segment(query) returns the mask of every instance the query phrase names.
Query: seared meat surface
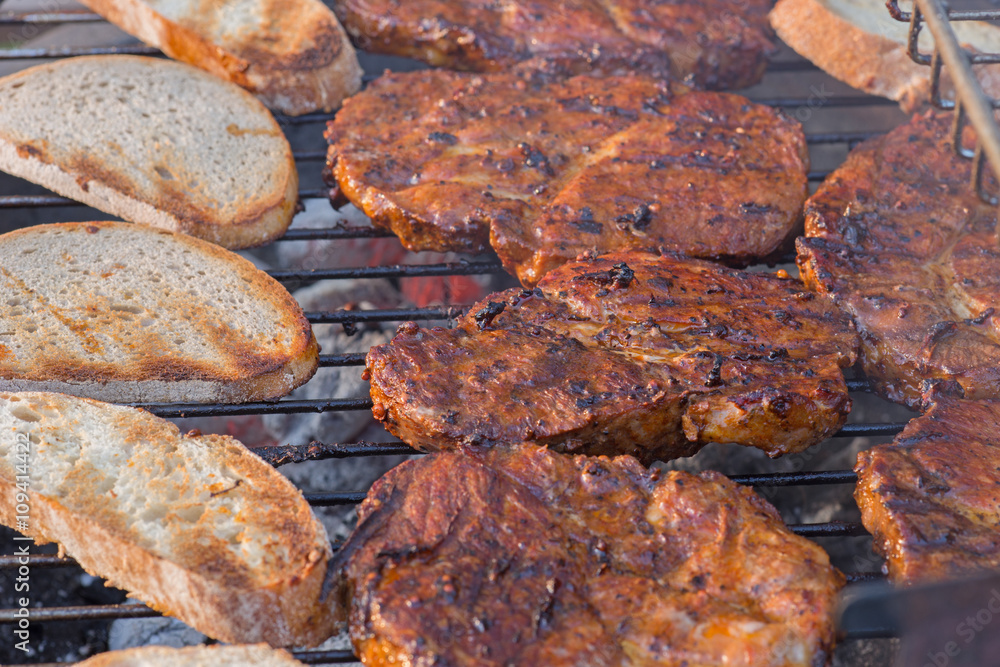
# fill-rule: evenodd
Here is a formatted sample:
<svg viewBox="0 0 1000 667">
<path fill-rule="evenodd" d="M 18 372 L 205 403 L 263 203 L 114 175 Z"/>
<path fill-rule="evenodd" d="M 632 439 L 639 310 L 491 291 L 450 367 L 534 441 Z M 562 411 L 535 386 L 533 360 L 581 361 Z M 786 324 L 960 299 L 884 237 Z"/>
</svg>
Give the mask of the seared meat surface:
<svg viewBox="0 0 1000 667">
<path fill-rule="evenodd" d="M 504 71 L 520 61 L 548 59 L 574 73 L 593 72 L 606 74 L 639 71 L 657 76 L 672 75 L 681 80 L 689 76 L 697 85 L 717 89 L 740 88 L 756 83 L 765 71 L 767 54 L 775 50 L 767 16 L 772 0 L 745 0 L 737 4 L 719 0 L 656 2 L 643 0 L 396 0 L 338 0 L 335 11 L 349 33 L 364 50 L 418 58 L 436 66 L 473 71 Z"/>
<path fill-rule="evenodd" d="M 841 369 L 854 361 L 857 339 L 846 317 L 830 303 L 805 290 L 800 282 L 759 273 L 748 273 L 678 256 L 623 252 L 567 264 L 547 275 L 534 290 L 512 290 L 493 295 L 477 305 L 451 329 L 421 329 L 414 323 L 403 324 L 391 343 L 372 348 L 366 360 L 375 416 L 394 434 L 421 450 L 435 450 L 464 444 L 533 441 L 580 454 L 632 454 L 644 462 L 690 455 L 709 442 L 731 442 L 758 447 L 772 456 L 801 450 L 833 434 L 843 423 L 851 405 Z"/>
<path fill-rule="evenodd" d="M 833 607 L 844 577 L 831 566 L 823 548 L 788 531 L 772 505 L 716 472 L 660 474 L 644 469 L 633 458 L 571 457 L 526 444 L 520 447 L 435 454 L 402 464 L 377 481 L 360 507 L 358 527 L 336 556 L 353 644 L 365 665 L 518 666 L 522 667 L 680 665 L 820 666 L 828 662 L 833 643 Z"/>
<path fill-rule="evenodd" d="M 441 71 L 387 74 L 350 100 L 328 127 L 328 181 L 381 227 L 394 231 L 410 250 L 481 251 L 491 243 L 508 270 L 530 287 L 548 271 L 586 251 L 606 252 L 622 248 L 669 248 L 693 256 L 745 266 L 775 252 L 797 231 L 807 190 L 808 155 L 801 127 L 774 110 L 731 94 L 693 92 L 639 75 L 600 79 L 584 75 L 560 81 L 540 74 L 505 73 L 481 76 Z"/>
<path fill-rule="evenodd" d="M 859 453 L 856 469 L 859 479 L 855 494 L 865 526 L 875 537 L 875 545 L 887 559 L 889 576 L 894 582 L 906 584 L 958 577 L 983 570 L 1000 568 L 1000 446 L 996 437 L 1000 429 L 1000 401 L 939 398 L 925 414 L 912 420 L 891 444 L 878 446 Z"/>
<path fill-rule="evenodd" d="M 882 395 L 916 409 L 927 384 L 956 380 L 968 398 L 1000 398 L 1000 349 L 998 299 L 1000 292 L 1000 249 L 995 232 L 997 209 L 981 201 L 970 186 L 970 163 L 955 156 L 949 144 L 951 115 L 928 112 L 914 117 L 911 122 L 854 150 L 845 162 L 806 203 L 806 238 L 798 240 L 798 263 L 807 286 L 830 296 L 853 317 L 862 340 L 861 355 L 863 368 Z"/>
</svg>

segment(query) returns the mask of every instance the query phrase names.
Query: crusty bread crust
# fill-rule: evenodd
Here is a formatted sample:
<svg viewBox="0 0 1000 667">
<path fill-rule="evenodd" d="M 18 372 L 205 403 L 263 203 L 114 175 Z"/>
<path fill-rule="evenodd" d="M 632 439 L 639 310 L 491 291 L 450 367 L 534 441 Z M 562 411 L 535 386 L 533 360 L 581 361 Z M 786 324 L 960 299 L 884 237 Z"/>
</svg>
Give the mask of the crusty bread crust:
<svg viewBox="0 0 1000 667">
<path fill-rule="evenodd" d="M 116 403 L 153 403 L 157 402 L 237 404 L 258 400 L 270 400 L 284 396 L 311 378 L 317 369 L 319 348 L 314 338 L 302 354 L 286 365 L 250 378 L 229 382 L 223 380 L 177 379 L 154 379 L 126 380 L 95 376 L 88 380 L 82 377 L 76 380 L 40 380 L 2 377 L 4 372 L 0 364 L 0 389 L 13 391 L 61 392 Z M 53 359 L 44 363 L 43 368 L 61 360 Z"/>
<path fill-rule="evenodd" d="M 297 489 L 283 476 L 228 435 L 184 436 L 173 424 L 136 409 L 57 394 L 34 393 L 0 394 L 0 454 L 0 523 L 16 526 L 17 443 L 30 441 L 27 527 L 23 532 L 40 543 L 55 542 L 88 572 L 103 578 L 159 611 L 178 618 L 207 635 L 226 642 L 266 642 L 274 646 L 317 645 L 334 633 L 344 619 L 322 591 L 332 551 L 326 533 Z M 157 520 L 136 513 L 136 504 L 163 517 Z M 136 486 L 149 496 L 136 499 Z M 217 525 L 225 526 L 228 534 L 219 535 Z"/>
<path fill-rule="evenodd" d="M 294 667 L 304 665 L 285 650 L 271 648 L 262 644 L 254 645 L 226 646 L 217 645 L 176 648 L 164 646 L 147 646 L 99 654 L 77 664 L 77 667 L 246 667 L 250 665 L 257 667 Z"/>
<path fill-rule="evenodd" d="M 214 136 L 191 136 L 191 129 L 178 125 L 173 138 L 165 120 L 149 121 L 131 108 L 146 109 L 171 105 L 140 90 L 126 92 L 129 97 L 108 95 L 104 98 L 110 107 L 107 115 L 132 126 L 120 127 L 98 116 L 92 122 L 103 123 L 93 139 L 69 139 L 66 146 L 46 135 L 45 125 L 14 110 L 0 116 L 0 169 L 44 186 L 60 194 L 127 220 L 200 237 L 233 250 L 260 245 L 281 237 L 293 218 L 298 199 L 298 177 L 291 149 L 276 121 L 257 99 L 240 88 L 217 80 L 194 68 L 161 59 L 127 56 L 92 56 L 37 66 L 0 79 L 0 92 L 36 89 L 57 104 L 70 108 L 92 93 L 77 88 L 81 74 L 113 80 L 118 72 L 128 72 L 135 88 L 138 71 L 144 82 L 155 79 L 172 83 L 178 98 L 173 104 L 188 105 L 211 118 L 214 104 L 235 111 L 204 122 L 203 133 L 210 129 Z M 204 174 L 214 172 L 232 176 L 229 181 L 207 189 Z M 84 148 L 90 142 L 116 147 L 118 151 L 93 154 Z M 184 91 L 195 87 L 219 94 L 213 101 Z M 72 121 L 79 126 L 81 112 L 77 110 Z M 252 154 L 260 159 L 251 163 Z"/>
<path fill-rule="evenodd" d="M 303 311 L 283 286 L 245 259 L 211 243 L 188 236 L 120 222 L 56 223 L 22 229 L 0 236 L 0 291 L 20 304 L 0 312 L 0 324 L 9 334 L 0 339 L 0 389 L 14 391 L 58 391 L 112 402 L 218 402 L 233 403 L 280 398 L 310 379 L 318 366 L 318 345 Z M 139 258 L 125 259 L 131 249 L 142 249 L 162 275 L 153 283 L 118 261 L 145 268 Z M 261 315 L 251 324 L 215 299 L 217 291 Z M 67 296 L 61 306 L 52 303 L 53 292 L 69 281 L 80 285 L 78 294 Z M 59 341 L 59 354 L 53 355 L 32 343 L 42 335 Z M 184 256 L 192 268 L 170 267 L 173 260 L 156 252 Z M 83 274 L 76 273 L 79 257 L 97 257 Z M 191 339 L 168 345 L 172 330 Z M 132 284 L 120 288 L 115 277 L 145 286 L 143 294 Z M 86 340 L 101 341 L 88 347 Z M 175 289 L 183 283 L 188 291 Z"/>
<path fill-rule="evenodd" d="M 839 0 L 778 0 L 769 17 L 776 34 L 794 50 L 832 76 L 859 90 L 898 101 L 905 111 L 912 112 L 929 103 L 930 68 L 916 64 L 908 57 L 906 43 L 907 24 L 900 22 L 891 35 L 879 34 L 874 26 L 858 25 L 869 17 L 855 16 L 852 22 L 832 8 Z M 966 41 L 989 41 L 995 43 L 994 51 L 1000 49 L 1000 28 L 978 22 L 973 25 L 964 25 Z M 986 94 L 1000 97 L 1000 73 L 996 68 L 977 67 L 976 72 Z M 883 2 L 871 0 L 874 10 L 888 14 Z M 951 84 L 944 80 L 944 89 L 947 95 Z M 847 14 L 851 8 L 844 6 Z"/>
<path fill-rule="evenodd" d="M 911 61 L 904 45 L 888 38 L 868 32 L 830 10 L 822 0 L 779 0 L 769 15 L 771 24 L 778 36 L 797 52 L 834 77 L 860 90 L 898 101 L 905 107 L 913 106 L 927 97 L 928 70 Z"/>
<path fill-rule="evenodd" d="M 68 171 L 58 164 L 46 162 L 41 151 L 25 145 L 15 145 L 0 132 L 0 170 L 44 186 L 61 195 L 130 221 L 200 238 L 230 249 L 243 249 L 268 243 L 282 235 L 290 224 L 297 203 L 298 177 L 294 167 L 289 171 L 285 191 L 273 206 L 249 210 L 244 218 L 230 219 L 221 225 L 211 218 L 192 217 L 171 206 L 168 200 L 163 199 L 152 204 L 132 196 L 128 191 L 115 187 L 119 183 L 102 181 L 111 174 L 94 172 L 82 173 Z"/>
<path fill-rule="evenodd" d="M 292 116 L 319 110 L 330 111 L 340 106 L 342 100 L 360 90 L 362 71 L 355 52 L 343 28 L 328 7 L 318 0 L 256 0 L 254 11 L 263 25 L 256 30 L 238 31 L 213 39 L 211 32 L 220 33 L 212 10 L 218 4 L 207 0 L 193 2 L 172 19 L 155 9 L 156 4 L 143 0 L 82 0 L 83 4 L 145 42 L 159 48 L 170 57 L 187 62 L 237 84 L 254 93 L 269 108 Z"/>
</svg>

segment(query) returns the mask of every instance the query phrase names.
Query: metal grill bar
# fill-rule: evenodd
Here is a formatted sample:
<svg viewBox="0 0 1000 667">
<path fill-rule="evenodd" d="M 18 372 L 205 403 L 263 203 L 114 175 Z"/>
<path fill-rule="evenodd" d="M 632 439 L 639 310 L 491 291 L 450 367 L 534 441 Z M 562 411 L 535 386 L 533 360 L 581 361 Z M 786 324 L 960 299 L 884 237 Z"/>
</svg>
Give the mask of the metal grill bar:
<svg viewBox="0 0 1000 667">
<path fill-rule="evenodd" d="M 349 505 L 354 505 L 363 501 L 367 492 L 323 492 L 321 493 L 313 493 L 303 494 L 307 502 L 313 506 L 323 507 Z"/>
<path fill-rule="evenodd" d="M 378 322 L 434 320 L 450 320 L 461 316 L 468 310 L 468 306 L 450 306 L 446 307 L 438 307 L 406 309 L 380 309 L 352 311 L 307 312 L 306 317 L 311 323 L 340 324 L 352 324 Z M 453 274 L 429 274 L 433 275 L 455 275 Z"/>
<path fill-rule="evenodd" d="M 293 656 L 301 662 L 312 665 L 317 664 L 340 663 L 353 663 L 358 661 L 353 652 L 344 650 L 329 651 L 301 651 L 293 652 Z"/>
<path fill-rule="evenodd" d="M 273 277 L 282 282 L 324 280 L 337 280 L 365 278 L 417 277 L 471 275 L 503 273 L 502 265 L 494 261 L 467 261 L 469 262 L 448 263 L 425 265 L 396 265 L 334 269 L 286 270 L 272 270 L 267 272 Z"/>
<path fill-rule="evenodd" d="M 807 144 L 851 143 L 874 137 L 883 135 L 883 132 L 836 132 L 832 133 L 827 133 L 805 134 Z M 317 160 L 324 159 L 328 156 L 326 151 L 304 151 L 300 152 L 293 152 L 293 157 L 297 160 Z"/>
<path fill-rule="evenodd" d="M 947 19 L 951 21 L 988 21 L 1000 19 L 1000 13 L 996 10 L 949 10 L 947 13 Z M 910 13 L 906 12 L 898 12 L 906 18 L 901 20 L 910 21 Z"/>
<path fill-rule="evenodd" d="M 278 414 L 305 413 L 322 413 L 330 411 L 357 410 L 371 410 L 372 402 L 367 397 L 354 399 L 289 399 L 273 402 L 259 402 L 230 405 L 208 404 L 171 404 L 157 403 L 133 404 L 133 406 L 145 409 L 160 417 L 169 418 Z"/>
<path fill-rule="evenodd" d="M 169 418 L 223 416 L 263 414 L 319 413 L 334 411 L 371 409 L 372 403 L 368 397 L 347 399 L 288 399 L 272 402 L 258 402 L 228 405 L 216 404 L 137 403 L 132 406 L 145 409 L 159 416 Z M 869 423 L 847 424 L 831 437 L 847 437 L 893 435 L 901 431 L 906 424 L 902 422 L 890 422 L 888 423 Z"/>
<path fill-rule="evenodd" d="M 362 441 L 355 443 L 348 443 L 328 444 L 313 442 L 307 445 L 289 445 L 255 448 L 254 452 L 271 465 L 275 466 L 312 460 L 318 460 L 364 456 L 413 455 L 419 453 L 407 444 L 399 441 L 380 443 Z"/>
<path fill-rule="evenodd" d="M 895 101 L 879 97 L 860 95 L 834 95 L 823 100 L 822 106 L 831 108 L 842 107 L 887 106 L 898 106 Z M 801 98 L 793 97 L 771 98 L 758 98 L 752 96 L 748 98 L 757 103 L 776 107 L 791 108 L 806 107 L 813 108 L 818 104 L 816 98 Z M 274 115 L 280 124 L 294 125 L 317 122 L 325 122 L 333 119 L 335 113 L 314 113 L 295 117 L 280 115 Z M 366 77 L 365 82 L 369 82 L 376 77 Z"/>
<path fill-rule="evenodd" d="M 320 355 L 320 366 L 341 366 L 364 365 L 366 354 L 360 353 L 339 355 Z M 461 316 L 470 308 L 466 306 L 454 306 L 445 311 L 438 309 L 420 309 L 421 315 L 429 314 L 431 319 L 454 319 Z M 849 379 L 845 381 L 849 392 L 871 391 L 870 382 L 866 379 Z M 320 322 L 320 316 L 328 313 L 312 313 L 306 316 L 312 315 L 316 322 Z M 437 317 L 444 313 L 449 317 Z M 391 311 L 398 314 L 404 311 Z M 380 312 L 378 311 L 359 311 L 363 312 Z"/>
<path fill-rule="evenodd" d="M 852 471 L 831 471 L 804 473 L 770 473 L 730 476 L 732 480 L 743 485 L 764 486 L 784 486 L 853 483 L 857 478 Z M 834 521 L 820 524 L 790 524 L 790 529 L 799 534 L 812 537 L 856 535 L 867 534 L 860 523 Z M 29 555 L 27 564 L 21 560 L 25 557 L 12 555 L 0 556 L 0 569 L 13 569 L 26 564 L 32 568 L 54 568 L 79 566 L 74 559 L 42 554 Z M 347 492 L 343 493 L 320 493 L 304 494 L 307 502 L 315 506 L 332 506 L 356 504 L 364 500 L 366 492 Z M 293 457 L 274 456 L 284 448 L 272 447 L 254 450 L 266 461 L 274 465 L 301 461 Z M 383 443 L 384 449 L 380 454 L 419 454 L 402 443 Z M 337 457 L 344 457 L 353 455 L 342 450 Z M 345 448 L 351 445 L 335 445 L 330 447 Z M 376 443 L 364 443 L 371 446 Z M 869 576 L 878 576 L 876 572 Z"/>
<path fill-rule="evenodd" d="M 296 450 L 311 448 L 322 448 L 328 456 L 324 458 L 355 456 L 354 448 L 363 447 L 366 454 L 418 454 L 402 442 L 386 443 L 371 443 L 364 442 L 345 445 L 325 445 L 313 443 L 305 448 L 271 447 L 253 450 L 266 461 L 274 466 L 316 458 L 309 456 L 296 456 Z M 764 486 L 819 485 L 824 484 L 843 484 L 856 482 L 856 476 L 851 470 L 796 473 L 767 473 L 729 476 L 732 480 L 743 485 Z M 794 524 L 789 526 L 793 531 L 804 536 L 821 537 L 867 534 L 860 523 L 835 521 L 818 524 Z M 23 556 L 0 556 L 0 569 L 13 569 L 25 564 L 33 568 L 53 568 L 78 566 L 75 560 L 51 555 L 36 554 L 28 556 L 28 563 L 23 563 Z M 328 506 L 356 504 L 362 501 L 366 494 L 362 492 L 322 493 L 305 494 L 306 501 L 315 506 Z M 880 577 L 880 573 L 860 573 L 855 576 L 855 580 L 867 580 Z M 0 612 L 0 622 L 4 622 L 1 610 Z"/>
<path fill-rule="evenodd" d="M 831 521 L 817 524 L 787 524 L 788 529 L 798 535 L 811 538 L 820 537 L 840 537 L 868 535 L 867 531 L 860 522 Z M 366 496 L 366 492 L 328 492 L 303 494 L 309 505 L 320 507 L 351 505 L 361 503 Z"/>
<path fill-rule="evenodd" d="M 32 623 L 75 620 L 104 620 L 128 618 L 144 618 L 162 615 L 144 605 L 90 605 L 88 606 L 42 607 L 34 607 L 30 609 L 30 619 Z M 12 623 L 17 622 L 16 609 L 0 609 L 0 623 Z"/>
<path fill-rule="evenodd" d="M 895 435 L 901 431 L 906 426 L 906 422 L 888 422 L 886 423 L 866 423 L 846 424 L 832 437 L 886 436 Z"/>
<path fill-rule="evenodd" d="M 44 48 L 24 48 L 0 50 L 0 61 L 36 59 L 47 59 L 97 55 L 143 55 L 150 56 L 161 55 L 159 49 L 141 44 L 106 47 L 84 47 Z"/>
<path fill-rule="evenodd" d="M 843 484 L 856 483 L 857 477 L 853 471 L 847 470 L 839 470 L 837 471 L 795 472 L 779 473 L 768 473 L 730 476 L 731 480 L 742 485 L 777 487 L 806 485 Z"/>
<path fill-rule="evenodd" d="M 26 563 L 21 561 L 26 557 L 22 556 L 6 555 L 0 557 L 0 569 L 12 569 L 20 567 L 22 565 L 26 565 L 33 569 L 38 568 L 53 568 L 77 566 L 76 560 L 68 558 L 62 558 L 52 555 L 28 555 Z"/>
<path fill-rule="evenodd" d="M 160 614 L 142 605 L 96 605 L 88 607 L 63 607 L 31 608 L 31 622 L 61 622 L 85 620 L 128 618 L 143 618 L 160 616 Z M 318 662 L 357 662 L 356 658 L 349 651 L 304 651 L 295 653 L 296 657 L 315 654 Z M 893 637 L 895 633 L 881 628 L 870 628 L 862 632 L 850 633 L 844 638 L 851 639 Z M 0 624 L 16 622 L 15 610 L 0 610 Z M 325 659 L 327 655 L 334 656 L 336 660 Z"/>
<path fill-rule="evenodd" d="M 131 404 L 135 407 L 143 408 L 159 416 L 169 418 L 223 416 L 262 414 L 319 413 L 331 411 L 354 410 L 366 410 L 372 408 L 372 402 L 368 397 L 348 399 L 288 399 L 272 402 L 258 402 L 228 405 L 220 404 L 182 404 L 160 403 Z M 867 423 L 847 424 L 831 437 L 847 437 L 893 435 L 901 431 L 906 422 L 890 422 L 888 423 Z"/>
<path fill-rule="evenodd" d="M 79 206 L 83 204 L 67 198 L 55 195 L 37 195 L 33 196 L 13 195 L 0 197 L 0 208 L 39 207 L 68 206 Z"/>
<path fill-rule="evenodd" d="M 830 522 L 814 524 L 789 524 L 787 527 L 794 533 L 800 536 L 809 538 L 824 537 L 837 537 L 860 536 L 869 534 L 861 522 L 830 521 Z"/>
<path fill-rule="evenodd" d="M 37 207 L 82 206 L 87 206 L 79 201 L 56 195 L 8 195 L 0 197 L 0 208 Z M 298 194 L 300 199 L 327 199 L 329 190 L 300 190 Z"/>
<path fill-rule="evenodd" d="M 306 445 L 286 445 L 258 448 L 254 452 L 273 465 L 278 466 L 286 463 L 349 457 L 396 455 L 411 455 L 419 453 L 405 443 L 398 441 L 382 443 L 362 441 L 354 443 L 342 443 L 328 444 L 313 442 Z M 731 478 L 741 484 L 756 486 L 782 486 L 851 483 L 855 481 L 854 473 L 848 470 L 838 471 L 821 471 L 736 475 Z M 905 426 L 903 422 L 884 425 L 872 425 L 868 424 L 846 425 L 835 437 L 856 437 L 864 435 L 895 435 Z"/>
<path fill-rule="evenodd" d="M 352 354 L 330 355 L 319 355 L 319 367 L 338 367 L 357 366 L 364 365 L 366 355 L 363 353 L 350 353 Z"/>
<path fill-rule="evenodd" d="M 398 441 L 376 443 L 376 442 L 361 441 L 353 443 L 342 443 L 326 444 L 318 442 L 312 442 L 306 445 L 284 445 L 258 448 L 254 449 L 255 453 L 272 465 L 279 466 L 286 463 L 360 456 L 411 455 L 420 453 L 404 442 Z M 854 473 L 848 469 L 838 471 L 820 471 L 746 474 L 730 476 L 737 483 L 754 486 L 784 486 L 853 483 L 855 479 Z M 894 424 L 896 430 L 892 433 L 877 435 L 892 435 L 902 429 L 903 424 Z M 853 432 L 842 437 L 857 437 Z M 863 430 L 867 433 L 867 424 L 862 424 Z"/>
<path fill-rule="evenodd" d="M 391 238 L 396 237 L 392 232 L 371 227 L 347 226 L 349 227 L 325 228 L 295 228 L 287 230 L 283 236 L 277 240 L 286 241 L 325 240 L 371 238 Z"/>
<path fill-rule="evenodd" d="M 22 562 L 23 556 L 0 556 L 0 570 L 7 569 L 15 569 L 23 565 L 28 565 L 31 569 L 51 568 L 80 567 L 76 560 L 71 558 L 61 558 L 56 555 L 40 554 L 32 554 L 27 557 L 27 563 Z M 856 531 L 861 524 L 844 522 L 833 522 L 824 524 L 797 524 L 799 531 L 826 531 L 823 536 L 827 536 L 832 531 Z M 883 578 L 882 573 L 874 572 L 870 573 L 855 573 L 853 579 L 848 575 L 848 581 L 865 581 Z M 343 545 L 339 543 L 331 545 L 335 551 Z M 343 502 L 338 504 L 355 504 L 357 503 Z M 860 534 L 866 534 L 862 526 Z M 363 493 L 360 498 L 357 502 L 363 500 Z"/>
<path fill-rule="evenodd" d="M 80 23 L 95 22 L 100 22 L 104 20 L 100 15 L 84 10 L 77 11 L 51 12 L 8 12 L 0 13 L 0 25 L 39 24 Z"/>
<path fill-rule="evenodd" d="M 0 197 L 0 208 L 56 207 L 79 206 L 87 205 L 72 199 L 56 195 L 6 195 Z M 294 230 L 289 230 L 280 240 L 308 240 L 312 238 L 335 238 L 330 236 L 311 236 L 307 234 L 321 234 L 323 230 Z M 322 189 L 303 190 L 298 193 L 299 199 L 326 199 L 329 191 Z M 831 171 L 812 171 L 807 174 L 810 181 L 822 181 Z M 367 238 L 382 237 L 393 237 L 393 233 L 380 230 L 375 230 L 368 234 Z M 845 141 L 820 141 L 816 143 L 841 143 Z M 867 137 L 861 137 L 856 141 L 860 141 Z M 354 238 L 365 238 L 360 235 Z"/>
</svg>

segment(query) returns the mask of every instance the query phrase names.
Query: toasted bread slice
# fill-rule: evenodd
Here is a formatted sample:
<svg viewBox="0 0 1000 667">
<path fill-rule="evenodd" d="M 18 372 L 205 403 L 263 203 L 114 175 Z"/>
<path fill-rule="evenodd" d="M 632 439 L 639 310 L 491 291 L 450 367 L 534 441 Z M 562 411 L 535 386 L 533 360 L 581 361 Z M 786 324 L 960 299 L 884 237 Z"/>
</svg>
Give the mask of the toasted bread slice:
<svg viewBox="0 0 1000 667">
<path fill-rule="evenodd" d="M 0 235 L 0 391 L 56 391 L 116 402 L 242 402 L 283 396 L 312 376 L 318 364 L 318 348 L 309 324 L 297 303 L 280 284 L 239 256 L 207 242 L 158 229 L 118 222 L 45 224 Z"/>
<path fill-rule="evenodd" d="M 179 648 L 160 646 L 150 646 L 103 653 L 77 664 L 77 667 L 278 667 L 294 667 L 304 665 L 286 651 L 258 644 L 225 646 L 216 645 Z"/>
<path fill-rule="evenodd" d="M 141 40 L 162 50 L 170 57 L 187 62 L 237 84 L 254 93 L 269 108 L 288 114 L 296 115 L 321 109 L 329 111 L 340 106 L 342 100 L 360 89 L 362 70 L 345 32 L 330 9 L 318 0 L 233 0 L 226 2 L 215 0 L 81 0 L 85 5 Z"/>
<path fill-rule="evenodd" d="M 905 111 L 914 111 L 929 100 L 930 67 L 917 65 L 907 55 L 908 24 L 894 20 L 888 13 L 884 0 L 778 0 L 769 16 L 774 32 L 794 50 L 834 77 L 861 91 L 899 101 Z M 1000 51 L 1000 28 L 984 22 L 962 22 L 953 23 L 959 41 L 968 49 L 989 52 Z M 975 68 L 987 95 L 1000 96 L 1000 72 L 994 67 L 985 66 Z M 934 41 L 926 29 L 921 32 L 920 45 L 922 53 L 930 53 Z M 950 90 L 950 83 L 944 80 L 945 90 Z"/>
<path fill-rule="evenodd" d="M 268 110 L 248 92 L 188 65 L 161 59 L 126 56 L 98 56 L 69 59 L 34 67 L 0 79 L 0 169 L 127 220 L 190 234 L 233 249 L 262 244 L 280 236 L 291 222 L 297 200 L 298 179 L 289 143 Z"/>
<path fill-rule="evenodd" d="M 266 642 L 274 646 L 317 645 L 336 631 L 344 616 L 322 590 L 332 552 L 328 536 L 299 491 L 287 479 L 230 436 L 181 434 L 177 427 L 142 410 L 51 393 L 0 393 L 0 521 L 43 543 L 56 542 L 88 572 L 101 577 L 165 614 L 178 618 L 204 634 L 226 642 Z"/>
</svg>

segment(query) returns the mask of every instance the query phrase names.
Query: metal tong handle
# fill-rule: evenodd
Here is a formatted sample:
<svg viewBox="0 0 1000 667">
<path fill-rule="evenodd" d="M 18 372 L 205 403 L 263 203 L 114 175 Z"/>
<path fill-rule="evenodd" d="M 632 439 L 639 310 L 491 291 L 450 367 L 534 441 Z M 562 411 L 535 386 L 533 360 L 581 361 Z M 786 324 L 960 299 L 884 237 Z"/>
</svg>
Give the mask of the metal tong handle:
<svg viewBox="0 0 1000 667">
<path fill-rule="evenodd" d="M 891 16 L 897 20 L 909 22 L 908 53 L 915 63 L 931 66 L 931 102 L 939 109 L 954 109 L 956 113 L 952 135 L 952 146 L 958 156 L 973 160 L 972 186 L 983 201 L 997 206 L 999 200 L 988 191 L 986 186 L 985 165 L 987 158 L 994 174 L 1000 173 L 1000 130 L 992 110 L 1000 106 L 1000 102 L 987 97 L 972 69 L 972 64 L 1000 63 L 1000 54 L 969 54 L 960 45 L 949 21 L 995 19 L 1000 18 L 1000 11 L 975 11 L 949 12 L 940 0 L 915 0 L 913 10 L 909 12 L 901 11 L 897 0 L 887 0 L 886 5 Z M 921 53 L 917 44 L 923 24 L 927 26 L 935 41 L 934 54 Z M 947 66 L 955 89 L 955 99 L 946 99 L 941 92 L 941 70 Z M 975 149 L 965 148 L 961 140 L 962 130 L 968 122 L 976 130 L 977 140 Z M 1000 220 L 996 230 L 1000 238 Z"/>
</svg>

